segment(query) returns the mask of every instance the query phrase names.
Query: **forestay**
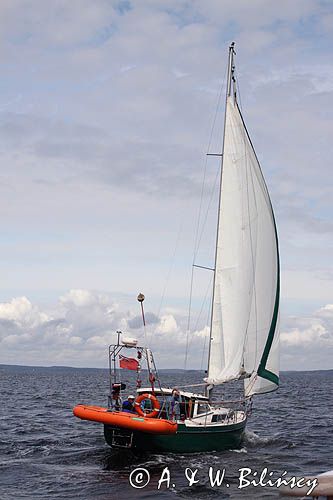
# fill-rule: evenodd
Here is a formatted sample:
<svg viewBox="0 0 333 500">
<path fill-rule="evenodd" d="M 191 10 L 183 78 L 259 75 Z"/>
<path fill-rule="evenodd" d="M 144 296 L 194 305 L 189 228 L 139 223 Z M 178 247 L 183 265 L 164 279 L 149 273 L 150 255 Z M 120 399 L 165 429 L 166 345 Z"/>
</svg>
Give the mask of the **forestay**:
<svg viewBox="0 0 333 500">
<path fill-rule="evenodd" d="M 211 341 L 207 382 L 214 385 L 245 376 L 245 395 L 268 392 L 278 387 L 279 354 L 278 345 L 279 272 L 278 242 L 274 217 L 268 191 L 255 153 L 236 100 L 228 95 L 226 103 L 226 113 L 221 192 L 212 317 Z"/>
</svg>

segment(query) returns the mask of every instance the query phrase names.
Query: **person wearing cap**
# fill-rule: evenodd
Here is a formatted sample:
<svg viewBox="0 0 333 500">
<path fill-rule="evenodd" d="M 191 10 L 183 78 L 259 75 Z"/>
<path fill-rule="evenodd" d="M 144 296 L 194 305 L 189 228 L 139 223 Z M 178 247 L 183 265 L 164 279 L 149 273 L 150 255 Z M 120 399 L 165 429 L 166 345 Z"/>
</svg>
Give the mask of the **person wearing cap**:
<svg viewBox="0 0 333 500">
<path fill-rule="evenodd" d="M 123 402 L 122 406 L 122 410 L 123 412 L 127 412 L 134 413 L 135 412 L 134 408 L 134 404 L 135 398 L 133 395 L 129 395 L 126 401 Z"/>
</svg>

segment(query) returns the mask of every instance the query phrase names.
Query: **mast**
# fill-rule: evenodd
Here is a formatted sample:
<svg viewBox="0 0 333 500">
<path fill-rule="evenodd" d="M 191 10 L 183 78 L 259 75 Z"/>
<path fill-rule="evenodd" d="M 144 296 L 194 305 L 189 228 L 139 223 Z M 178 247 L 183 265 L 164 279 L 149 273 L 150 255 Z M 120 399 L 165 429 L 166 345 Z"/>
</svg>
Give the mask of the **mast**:
<svg viewBox="0 0 333 500">
<path fill-rule="evenodd" d="M 279 340 L 278 321 L 279 299 L 279 262 L 277 234 L 273 210 L 266 184 L 260 165 L 237 102 L 236 83 L 234 76 L 234 43 L 229 48 L 228 78 L 227 83 L 220 185 L 215 256 L 214 283 L 212 302 L 208 367 L 208 375 L 205 379 L 207 396 L 215 385 L 219 385 L 232 380 L 244 379 L 244 387 L 247 395 L 266 393 L 276 389 L 279 383 Z"/>
<path fill-rule="evenodd" d="M 234 73 L 234 56 L 235 52 L 234 48 L 235 42 L 232 42 L 229 47 L 228 69 L 227 78 L 227 83 L 225 101 L 224 124 L 223 134 L 222 151 L 221 165 L 220 172 L 220 183 L 218 209 L 218 215 L 216 235 L 215 256 L 213 287 L 212 302 L 210 324 L 210 335 L 208 355 L 207 375 L 209 372 L 210 354 L 211 348 L 213 315 L 213 311 L 215 294 L 216 266 L 217 262 L 217 252 L 219 240 L 220 209 L 221 209 L 222 182 L 223 166 L 224 157 L 223 155 L 225 139 L 226 125 L 226 115 L 227 103 L 228 97 L 230 97 L 232 91 L 234 96 L 234 100 L 236 101 L 236 89 Z M 206 395 L 209 396 L 209 392 L 212 388 L 212 386 L 206 386 Z"/>
<path fill-rule="evenodd" d="M 236 102 L 236 85 L 234 73 L 235 66 L 233 61 L 234 59 L 235 52 L 234 48 L 235 42 L 232 42 L 229 48 L 228 74 L 227 78 L 227 82 L 226 99 L 231 96 L 231 92 L 233 92 L 234 99 Z M 223 139 L 225 135 L 225 121 L 224 123 L 224 132 Z"/>
</svg>

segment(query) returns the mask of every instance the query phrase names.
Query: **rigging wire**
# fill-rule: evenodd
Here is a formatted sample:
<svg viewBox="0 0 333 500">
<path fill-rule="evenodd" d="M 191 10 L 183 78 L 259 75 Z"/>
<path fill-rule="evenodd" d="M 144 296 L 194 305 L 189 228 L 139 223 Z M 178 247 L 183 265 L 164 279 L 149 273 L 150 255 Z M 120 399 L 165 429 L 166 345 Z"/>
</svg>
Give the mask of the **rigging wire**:
<svg viewBox="0 0 333 500">
<path fill-rule="evenodd" d="M 187 326 L 186 335 L 186 344 L 184 362 L 184 370 L 186 370 L 187 364 L 189 341 L 189 336 L 191 317 L 192 298 L 193 286 L 194 271 L 194 267 L 192 264 L 191 272 L 190 293 L 189 301 L 188 316 Z"/>
<path fill-rule="evenodd" d="M 190 294 L 188 312 L 188 316 L 186 336 L 186 346 L 184 364 L 186 370 L 189 343 L 189 336 L 191 320 L 192 296 L 193 290 L 194 270 L 194 266 L 206 222 L 216 184 L 219 170 L 218 170 L 209 202 L 208 208 L 206 212 L 201 232 L 199 238 L 199 233 L 204 193 L 206 181 L 208 157 L 213 138 L 213 134 L 221 102 L 223 91 L 225 84 L 227 71 L 225 70 L 224 76 L 220 88 L 215 108 L 214 116 L 205 157 L 204 168 L 201 191 L 199 207 L 197 221 L 195 237 L 193 257 L 191 274 L 190 289 Z"/>
<path fill-rule="evenodd" d="M 200 311 L 198 315 L 196 323 L 194 327 L 194 331 L 196 331 L 198 327 L 202 312 L 206 303 L 210 288 L 211 288 L 212 281 L 212 277 L 211 275 L 205 294 L 204 298 L 202 302 Z M 190 349 L 191 343 L 191 339 L 190 341 L 189 336 L 187 336 L 186 349 L 186 353 L 184 365 L 184 369 L 186 369 L 188 354 Z M 210 313 L 210 309 L 209 307 L 209 311 Z"/>
<path fill-rule="evenodd" d="M 210 289 L 212 284 L 213 276 L 211 275 L 208 285 L 206 289 L 205 295 L 201 305 L 201 308 L 197 318 L 195 326 L 193 328 L 194 331 L 196 331 L 199 325 L 202 313 L 206 304 L 209 292 Z M 189 344 L 189 350 L 191 346 L 192 339 L 190 339 Z"/>
<path fill-rule="evenodd" d="M 220 172 L 220 164 L 217 169 L 216 174 L 214 181 L 213 187 L 211 191 L 210 198 L 207 207 L 199 238 L 195 257 L 197 256 L 197 254 L 203 235 L 209 212 L 211 208 L 212 200 L 213 202 L 215 192 L 218 185 L 219 176 Z M 193 264 L 196 261 L 194 260 Z"/>
<path fill-rule="evenodd" d="M 197 245 L 194 252 L 191 273 L 190 290 L 190 294 L 188 312 L 188 318 L 186 334 L 186 347 L 185 354 L 184 369 L 186 369 L 188 353 L 189 345 L 189 337 L 191 318 L 192 300 L 194 277 L 194 271 L 195 267 L 194 265 L 204 231 L 206 222 L 207 222 L 208 215 L 216 188 L 218 183 L 219 173 L 220 169 L 218 167 L 216 174 L 213 187 L 211 191 L 209 202 L 207 208 L 205 215 L 204 220 L 199 238 L 197 242 Z"/>
<path fill-rule="evenodd" d="M 217 99 L 214 116 L 209 138 L 208 145 L 206 149 L 206 153 L 205 157 L 203 178 L 202 183 L 200 200 L 196 230 L 195 237 L 194 253 L 193 260 L 194 264 L 200 243 L 200 240 L 198 243 L 198 236 L 200 225 L 201 219 L 201 215 L 206 178 L 208 158 L 208 154 L 212 143 L 214 130 L 216 123 L 217 117 L 221 104 L 221 100 L 226 79 L 226 75 L 227 69 L 225 72 Z"/>
<path fill-rule="evenodd" d="M 156 317 L 159 318 L 162 307 L 164 301 L 167 288 L 168 285 L 170 280 L 171 274 L 173 270 L 175 259 L 179 244 L 181 235 L 183 228 L 184 220 L 181 220 L 177 236 L 175 245 L 170 261 L 169 269 L 166 278 L 158 309 Z M 152 340 L 153 334 L 153 329 L 150 334 L 149 342 L 153 341 Z"/>
<path fill-rule="evenodd" d="M 239 108 L 242 112 L 243 111 L 241 99 L 240 89 L 239 87 L 238 78 L 235 78 L 237 90 L 237 102 L 239 102 Z"/>
<path fill-rule="evenodd" d="M 203 369 L 203 365 L 206 348 L 206 346 L 207 340 L 210 335 L 210 332 L 209 332 L 207 337 L 207 334 L 204 338 L 204 343 L 202 352 L 202 356 L 201 360 L 200 369 L 201 371 Z M 212 305 L 210 303 L 210 306 L 208 310 L 207 320 L 207 324 L 209 324 L 210 317 L 211 315 L 211 309 Z"/>
</svg>

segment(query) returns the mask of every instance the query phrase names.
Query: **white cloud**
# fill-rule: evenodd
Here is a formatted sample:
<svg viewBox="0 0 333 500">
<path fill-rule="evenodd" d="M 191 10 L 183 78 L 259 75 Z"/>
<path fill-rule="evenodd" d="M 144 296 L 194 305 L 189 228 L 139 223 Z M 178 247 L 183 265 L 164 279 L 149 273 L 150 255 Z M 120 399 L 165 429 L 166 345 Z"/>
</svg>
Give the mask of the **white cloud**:
<svg viewBox="0 0 333 500">
<path fill-rule="evenodd" d="M 281 333 L 281 342 L 286 345 L 303 347 L 310 346 L 318 345 L 318 341 L 323 347 L 325 344 L 333 346 L 333 338 L 327 338 L 327 331 L 325 327 L 320 322 L 313 320 L 309 320 L 309 323 L 306 328 L 301 329 L 297 328 L 294 328 L 286 332 Z"/>
<path fill-rule="evenodd" d="M 34 362 L 31 356 L 35 357 L 37 352 L 43 361 L 50 362 L 64 350 L 68 361 L 74 350 L 80 347 L 85 348 L 89 341 L 96 343 L 97 334 L 105 335 L 114 329 L 114 325 L 122 322 L 122 318 L 114 311 L 118 308 L 106 294 L 100 294 L 86 290 L 79 289 L 71 290 L 60 298 L 58 306 L 52 308 L 52 316 L 48 313 L 42 311 L 25 297 L 15 298 L 9 303 L 0 303 L 0 314 L 1 336 L 3 345 L 17 345 L 17 359 L 23 355 L 21 362 Z M 5 350 L 2 354 L 2 361 L 6 363 L 6 355 L 14 356 L 14 352 L 9 353 Z M 108 344 L 105 336 L 104 341 L 104 349 Z M 47 353 L 43 352 L 47 346 Z"/>
<path fill-rule="evenodd" d="M 60 302 L 65 306 L 74 306 L 79 308 L 86 307 L 90 307 L 95 305 L 110 306 L 110 300 L 108 296 L 103 294 L 97 294 L 87 290 L 77 289 L 73 289 L 63 296 L 60 297 Z M 112 309 L 108 308 L 106 312 L 112 314 Z"/>
<path fill-rule="evenodd" d="M 47 314 L 39 311 L 37 307 L 32 305 L 30 301 L 25 297 L 17 297 L 19 298 L 14 298 L 8 303 L 0 303 L 0 319 L 11 321 L 15 323 L 18 327 L 23 328 L 35 328 L 45 323 L 50 319 Z"/>
<path fill-rule="evenodd" d="M 83 340 L 82 338 L 77 336 L 74 336 L 69 339 L 69 343 L 72 345 L 78 345 L 82 344 Z"/>
<path fill-rule="evenodd" d="M 52 315 L 33 304 L 25 297 L 15 298 L 10 302 L 0 304 L 0 363 L 10 363 L 52 365 L 56 364 L 78 366 L 107 366 L 107 353 L 108 345 L 116 340 L 116 331 L 119 329 L 129 336 L 138 338 L 140 345 L 145 342 L 143 328 L 137 325 L 137 310 L 121 310 L 110 295 L 82 289 L 73 289 L 60 297 L 58 304 L 52 308 Z M 326 304 L 310 316 L 290 317 L 286 320 L 281 333 L 281 361 L 282 369 L 301 369 L 332 368 L 333 340 L 333 304 Z M 201 321 L 201 326 L 187 333 L 187 315 L 182 311 L 164 309 L 159 319 L 147 310 L 147 316 L 152 315 L 154 321 L 147 325 L 147 343 L 153 349 L 158 366 L 164 368 L 183 368 L 186 348 L 188 349 L 188 368 L 205 368 L 208 348 L 209 326 Z"/>
<path fill-rule="evenodd" d="M 161 317 L 160 324 L 157 329 L 157 333 L 168 334 L 170 334 L 178 332 L 179 330 L 177 323 L 175 319 L 172 315 L 168 314 L 170 315 L 165 315 Z"/>
<path fill-rule="evenodd" d="M 333 357 L 333 304 L 327 304 L 313 313 L 310 317 L 289 318 L 286 326 L 280 334 L 282 353 L 282 368 L 292 369 L 297 370 L 302 369 L 306 370 L 321 369 L 332 369 L 333 365 L 332 361 Z"/>
<path fill-rule="evenodd" d="M 79 366 L 106 366 L 108 345 L 116 340 L 116 330 L 120 330 L 129 335 L 138 338 L 140 344 L 144 343 L 143 327 L 138 328 L 136 310 L 121 311 L 108 294 L 81 289 L 73 289 L 60 297 L 58 304 L 52 308 L 52 316 L 41 311 L 25 298 L 16 298 L 7 304 L 0 304 L 0 341 L 1 362 L 5 363 L 12 362 L 24 364 L 63 364 Z M 147 342 L 154 347 L 156 357 L 164 367 L 183 367 L 186 341 L 186 319 L 183 313 L 162 313 L 160 320 L 147 310 L 147 317 L 152 317 L 153 321 L 147 324 Z M 204 337 L 207 333 L 207 327 L 193 333 L 193 337 L 198 339 L 198 352 L 191 350 L 195 361 L 201 357 Z"/>
<path fill-rule="evenodd" d="M 27 0 L 17 0 L 9 1 L 3 0 L 0 7 L 1 17 L 1 31 L 3 35 L 7 35 L 16 43 L 24 42 L 28 45 L 33 46 L 37 45 L 61 49 L 71 46 L 91 42 L 96 43 L 106 39 L 116 15 L 111 4 L 103 1 L 73 0 L 69 3 L 64 0 L 57 0 L 52 9 L 44 1 L 34 2 Z M 16 15 L 19 10 L 21 17 Z"/>
</svg>

